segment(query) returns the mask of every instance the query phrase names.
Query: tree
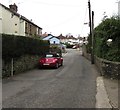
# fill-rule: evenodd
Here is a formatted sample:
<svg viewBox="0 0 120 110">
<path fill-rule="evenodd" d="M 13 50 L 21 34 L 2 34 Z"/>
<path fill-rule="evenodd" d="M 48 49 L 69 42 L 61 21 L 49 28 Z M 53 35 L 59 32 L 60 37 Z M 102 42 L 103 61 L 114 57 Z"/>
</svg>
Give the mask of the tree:
<svg viewBox="0 0 120 110">
<path fill-rule="evenodd" d="M 120 44 L 120 18 L 118 17 L 113 17 L 105 19 L 94 29 L 94 34 L 95 34 L 94 38 L 95 41 L 94 48 L 95 46 L 94 51 L 95 55 L 97 55 L 97 56 L 108 60 L 115 61 L 119 61 L 120 63 L 120 48 L 119 50 Z M 89 53 L 91 53 L 91 50 L 90 39 L 88 36 L 88 40 L 87 51 Z M 108 39 L 112 39 L 112 43 L 111 45 L 107 45 L 107 41 Z"/>
<path fill-rule="evenodd" d="M 95 49 L 94 51 L 97 56 L 103 58 L 113 61 L 120 61 L 120 49 L 117 47 L 120 47 L 120 18 L 118 17 L 110 17 L 112 18 L 108 18 L 104 20 L 94 29 L 95 33 Z M 112 43 L 109 47 L 107 44 L 107 41 L 108 39 L 112 39 Z"/>
</svg>

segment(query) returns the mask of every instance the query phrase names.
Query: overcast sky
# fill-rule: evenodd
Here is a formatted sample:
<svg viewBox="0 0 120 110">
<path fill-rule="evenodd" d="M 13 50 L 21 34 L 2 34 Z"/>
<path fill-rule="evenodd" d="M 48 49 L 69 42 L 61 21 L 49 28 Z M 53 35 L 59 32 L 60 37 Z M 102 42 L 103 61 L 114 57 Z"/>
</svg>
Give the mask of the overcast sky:
<svg viewBox="0 0 120 110">
<path fill-rule="evenodd" d="M 84 25 L 85 22 L 89 22 L 88 17 L 89 19 L 88 10 L 88 0 L 0 0 L 1 3 L 8 7 L 10 3 L 11 4 L 16 3 L 17 6 L 18 4 L 18 13 L 24 16 L 30 20 L 31 18 L 33 22 L 42 28 L 43 28 L 43 32 L 51 33 L 54 35 L 58 35 L 62 33 L 64 35 L 70 33 L 75 36 L 76 36 L 79 34 L 81 36 L 87 36 L 89 32 L 89 28 L 88 25 Z M 103 18 L 103 13 L 106 12 L 106 15 L 109 17 L 117 14 L 118 12 L 118 7 L 117 0 L 91 0 L 91 10 L 94 11 L 95 15 L 95 27 L 100 23 Z"/>
</svg>

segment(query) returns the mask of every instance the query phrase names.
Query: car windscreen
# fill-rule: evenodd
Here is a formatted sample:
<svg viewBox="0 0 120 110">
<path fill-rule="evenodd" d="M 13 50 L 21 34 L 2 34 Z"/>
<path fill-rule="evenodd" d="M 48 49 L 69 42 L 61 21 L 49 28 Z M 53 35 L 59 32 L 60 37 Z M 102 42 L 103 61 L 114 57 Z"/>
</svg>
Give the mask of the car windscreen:
<svg viewBox="0 0 120 110">
<path fill-rule="evenodd" d="M 60 56 L 57 54 L 45 54 L 44 57 L 47 58 L 58 57 Z"/>
<path fill-rule="evenodd" d="M 45 56 L 46 58 L 50 58 L 55 57 L 51 54 L 46 54 Z"/>
</svg>

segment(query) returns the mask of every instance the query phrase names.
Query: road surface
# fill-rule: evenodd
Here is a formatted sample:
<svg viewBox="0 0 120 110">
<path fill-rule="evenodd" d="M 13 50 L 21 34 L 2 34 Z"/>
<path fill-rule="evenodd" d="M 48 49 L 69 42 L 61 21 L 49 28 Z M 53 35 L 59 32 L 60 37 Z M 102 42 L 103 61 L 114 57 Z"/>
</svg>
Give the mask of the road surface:
<svg viewBox="0 0 120 110">
<path fill-rule="evenodd" d="M 57 69 L 36 69 L 17 75 L 7 79 L 4 79 L 2 85 L 3 85 L 2 96 L 3 96 L 2 100 L 3 108 L 95 108 L 96 104 L 96 91 L 97 93 L 96 84 L 96 80 L 99 74 L 97 72 L 94 66 L 86 59 L 82 56 L 81 55 L 80 51 L 71 49 L 69 49 L 67 53 L 63 56 L 64 61 L 64 65 L 61 67 Z"/>
</svg>

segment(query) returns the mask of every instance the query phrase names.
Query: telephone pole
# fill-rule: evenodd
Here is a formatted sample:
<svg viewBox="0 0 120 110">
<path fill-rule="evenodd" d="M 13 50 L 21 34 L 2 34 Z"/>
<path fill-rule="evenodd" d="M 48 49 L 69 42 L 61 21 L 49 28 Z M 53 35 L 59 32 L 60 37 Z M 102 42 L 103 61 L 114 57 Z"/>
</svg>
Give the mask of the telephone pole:
<svg viewBox="0 0 120 110">
<path fill-rule="evenodd" d="M 91 54 L 91 64 L 94 64 L 94 51 L 93 49 L 94 45 L 93 47 L 94 43 L 94 37 L 92 36 L 94 36 L 93 32 L 94 24 L 94 12 L 92 10 L 92 21 L 91 18 L 91 5 L 90 0 L 88 0 L 88 4 L 89 14 L 89 21 L 90 33 L 89 38 L 90 36 L 90 43 L 89 41 L 91 48 L 91 52 L 90 50 Z"/>
<path fill-rule="evenodd" d="M 94 11 L 92 11 L 92 46 L 91 50 L 92 48 L 91 53 L 91 63 L 94 64 Z"/>
<path fill-rule="evenodd" d="M 91 20 L 91 5 L 90 0 L 88 0 L 88 4 L 89 14 L 89 21 L 90 33 L 90 46 L 91 44 L 91 37 L 92 33 Z"/>
</svg>

